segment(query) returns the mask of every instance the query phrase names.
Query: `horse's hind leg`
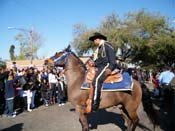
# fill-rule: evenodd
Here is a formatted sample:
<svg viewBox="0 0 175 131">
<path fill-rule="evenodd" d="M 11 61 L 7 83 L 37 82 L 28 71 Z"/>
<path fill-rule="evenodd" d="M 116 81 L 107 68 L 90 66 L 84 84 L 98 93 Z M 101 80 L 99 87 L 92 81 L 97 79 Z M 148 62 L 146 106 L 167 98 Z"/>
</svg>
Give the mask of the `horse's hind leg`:
<svg viewBox="0 0 175 131">
<path fill-rule="evenodd" d="M 130 120 L 126 112 L 126 111 L 122 105 L 119 105 L 120 112 L 122 115 L 122 116 L 125 121 L 126 123 L 127 121 L 127 125 Z"/>
<path fill-rule="evenodd" d="M 137 115 L 136 112 L 137 111 L 133 111 L 129 110 L 128 111 L 123 107 L 125 106 L 120 106 L 119 108 L 124 118 L 127 123 L 127 131 L 134 131 L 136 127 L 139 120 Z"/>
<path fill-rule="evenodd" d="M 87 113 L 86 115 L 84 108 L 83 110 L 81 106 L 76 106 L 76 110 L 79 114 L 79 121 L 82 127 L 82 131 L 89 131 L 89 127 L 87 119 Z"/>
<path fill-rule="evenodd" d="M 128 122 L 130 130 L 133 131 L 134 131 L 139 121 L 139 119 L 137 115 L 136 111 L 128 111 L 129 116 L 131 120 L 129 124 Z"/>
</svg>

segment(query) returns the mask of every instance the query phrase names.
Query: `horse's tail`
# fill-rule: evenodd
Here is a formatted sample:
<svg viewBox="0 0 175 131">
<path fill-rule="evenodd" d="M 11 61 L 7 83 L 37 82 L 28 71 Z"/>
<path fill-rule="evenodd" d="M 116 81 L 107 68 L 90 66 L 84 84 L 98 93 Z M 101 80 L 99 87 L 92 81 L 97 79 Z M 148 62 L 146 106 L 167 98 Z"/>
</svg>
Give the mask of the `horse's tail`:
<svg viewBox="0 0 175 131">
<path fill-rule="evenodd" d="M 158 116 L 158 114 L 156 110 L 154 109 L 153 104 L 150 98 L 151 96 L 151 94 L 149 90 L 145 84 L 141 84 L 142 92 L 142 100 L 143 108 L 146 113 L 151 121 L 154 125 L 154 127 L 157 125 L 159 125 Z"/>
</svg>

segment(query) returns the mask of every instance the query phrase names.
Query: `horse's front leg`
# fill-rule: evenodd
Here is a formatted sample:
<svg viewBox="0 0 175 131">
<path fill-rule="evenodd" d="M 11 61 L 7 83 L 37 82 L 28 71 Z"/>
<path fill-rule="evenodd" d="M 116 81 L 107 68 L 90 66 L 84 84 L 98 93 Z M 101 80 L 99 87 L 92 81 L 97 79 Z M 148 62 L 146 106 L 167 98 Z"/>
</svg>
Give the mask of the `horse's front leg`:
<svg viewBox="0 0 175 131">
<path fill-rule="evenodd" d="M 82 127 L 82 131 L 89 131 L 89 127 L 87 119 L 87 113 L 86 115 L 84 108 L 83 110 L 82 106 L 78 105 L 76 106 L 76 110 L 79 114 L 79 122 L 80 122 Z"/>
</svg>

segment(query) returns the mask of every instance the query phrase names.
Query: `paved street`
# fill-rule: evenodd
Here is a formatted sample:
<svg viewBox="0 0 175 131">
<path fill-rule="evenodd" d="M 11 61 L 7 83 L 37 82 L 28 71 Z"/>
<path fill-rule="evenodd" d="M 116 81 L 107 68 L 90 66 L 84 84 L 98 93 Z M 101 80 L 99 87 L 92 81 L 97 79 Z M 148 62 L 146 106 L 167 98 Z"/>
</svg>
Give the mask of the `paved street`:
<svg viewBox="0 0 175 131">
<path fill-rule="evenodd" d="M 24 112 L 20 114 L 15 118 L 0 118 L 0 130 L 5 131 L 81 131 L 81 127 L 79 122 L 78 121 L 78 116 L 74 108 L 70 103 L 67 103 L 63 106 L 59 107 L 56 105 L 47 107 L 43 106 L 41 106 L 31 112 Z M 124 130 L 127 128 L 124 126 L 124 122 L 119 112 L 118 113 L 118 108 L 114 107 L 106 110 L 102 110 L 95 113 L 90 114 L 88 118 L 89 122 L 93 127 L 92 131 L 119 131 Z M 140 106 L 138 113 L 141 120 L 140 121 L 139 125 L 136 129 L 136 131 L 140 131 L 144 130 L 148 131 L 152 131 L 152 125 L 149 121 L 146 115 L 142 110 L 142 106 Z M 158 127 L 157 126 L 156 131 L 160 131 L 162 130 Z"/>
</svg>

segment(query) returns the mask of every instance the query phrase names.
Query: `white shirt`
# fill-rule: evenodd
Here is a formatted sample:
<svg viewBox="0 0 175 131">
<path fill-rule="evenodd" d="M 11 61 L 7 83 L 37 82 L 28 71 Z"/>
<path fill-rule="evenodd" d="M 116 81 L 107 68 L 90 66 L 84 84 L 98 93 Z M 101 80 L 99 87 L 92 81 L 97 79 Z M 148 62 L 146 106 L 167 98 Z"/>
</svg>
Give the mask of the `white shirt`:
<svg viewBox="0 0 175 131">
<path fill-rule="evenodd" d="M 49 73 L 48 77 L 49 83 L 55 83 L 56 85 L 57 81 L 56 76 L 54 74 L 50 73 Z"/>
</svg>

